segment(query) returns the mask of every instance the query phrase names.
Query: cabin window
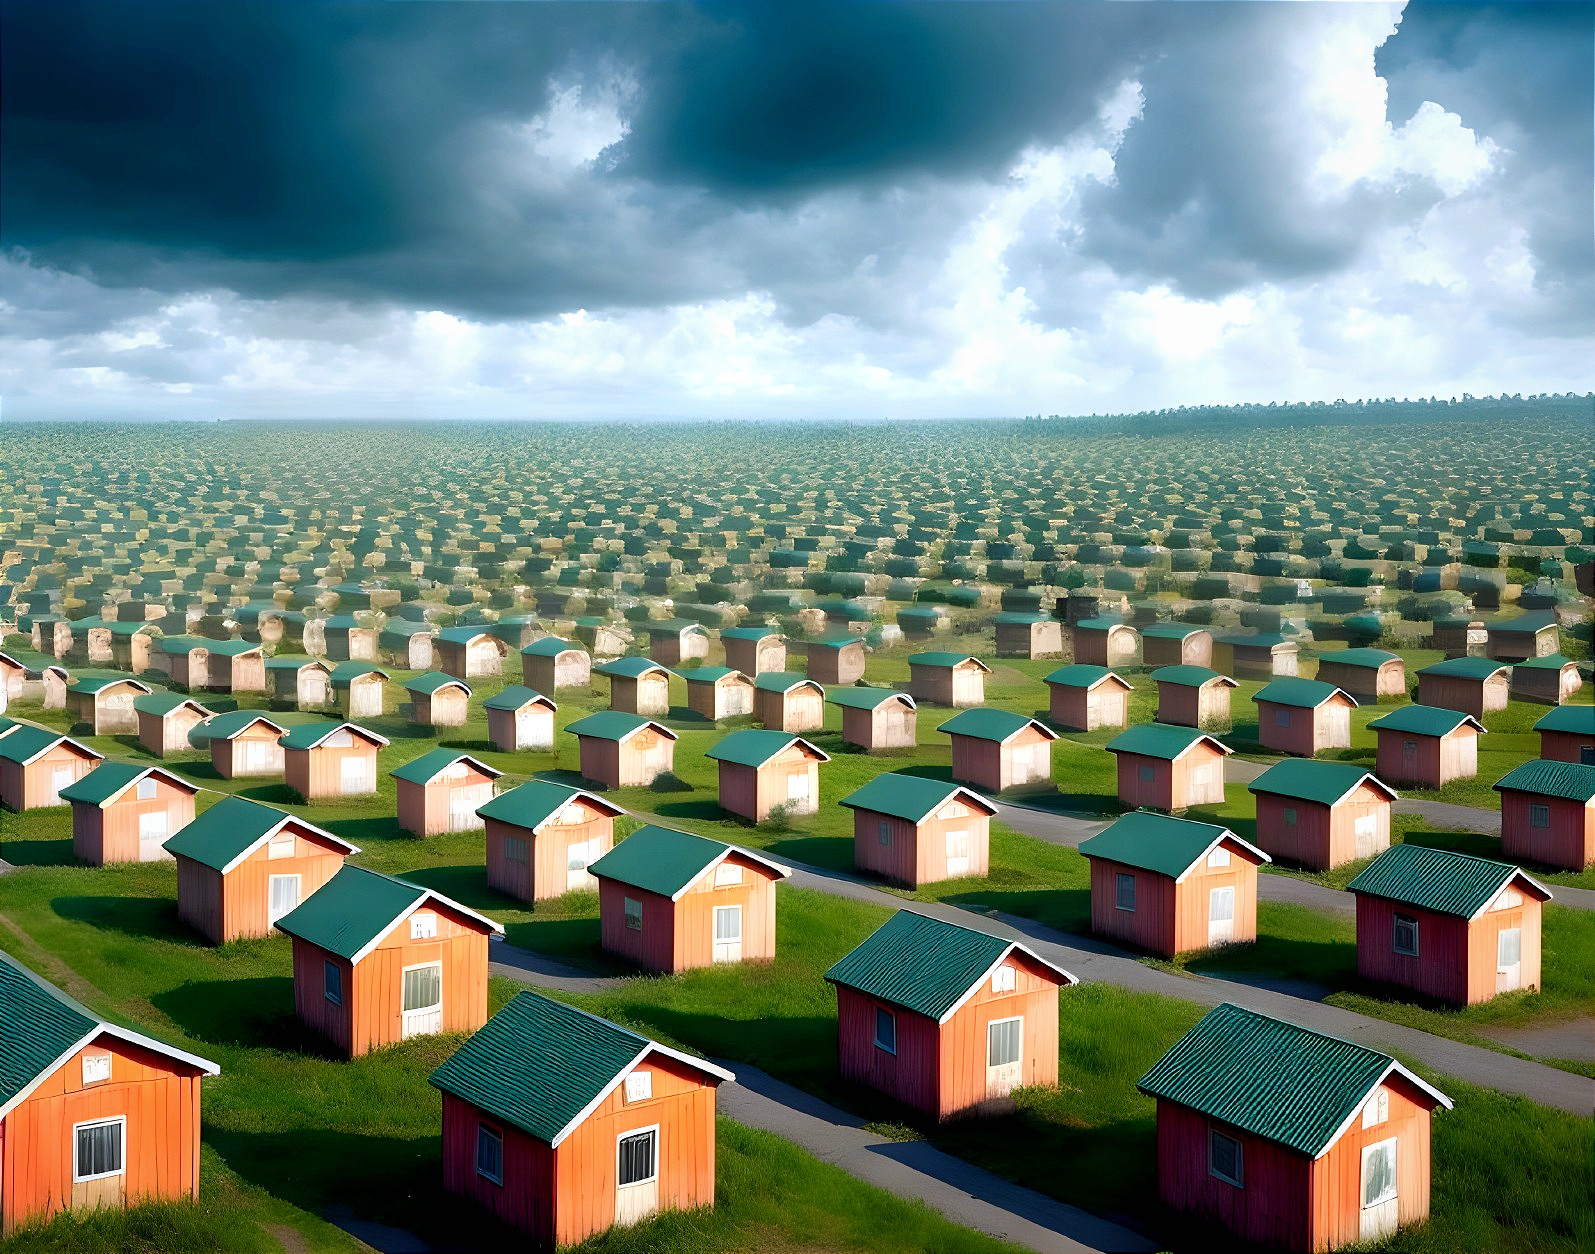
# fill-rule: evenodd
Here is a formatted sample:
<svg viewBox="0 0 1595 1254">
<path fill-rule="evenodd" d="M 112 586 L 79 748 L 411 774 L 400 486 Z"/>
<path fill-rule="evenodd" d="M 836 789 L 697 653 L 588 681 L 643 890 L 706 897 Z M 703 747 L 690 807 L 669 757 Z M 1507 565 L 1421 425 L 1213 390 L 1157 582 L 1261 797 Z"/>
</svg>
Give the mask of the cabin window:
<svg viewBox="0 0 1595 1254">
<path fill-rule="evenodd" d="M 628 1103 L 652 1099 L 651 1072 L 646 1070 L 636 1070 L 627 1075 L 625 1082 L 625 1099 Z"/>
<path fill-rule="evenodd" d="M 352 746 L 353 740 L 351 732 L 341 729 L 332 733 L 322 742 L 325 747 L 332 748 L 346 748 Z"/>
<path fill-rule="evenodd" d="M 1363 1108 L 1362 1115 L 1362 1127 L 1366 1128 L 1376 1126 L 1387 1121 L 1389 1112 L 1389 1092 L 1382 1087 L 1369 1097 Z"/>
<path fill-rule="evenodd" d="M 994 970 L 992 977 L 992 992 L 997 993 L 1006 993 L 1014 991 L 1016 982 L 1015 970 L 1012 966 L 1005 964 Z"/>
<path fill-rule="evenodd" d="M 340 1006 L 342 989 L 341 970 L 336 964 L 330 961 L 324 961 L 324 996 L 326 1001 Z"/>
<path fill-rule="evenodd" d="M 880 845 L 884 847 L 890 846 L 892 841 L 892 837 L 890 824 L 886 821 L 880 821 L 878 824 L 878 840 Z"/>
<path fill-rule="evenodd" d="M 1498 970 L 1504 971 L 1518 966 L 1521 961 L 1521 928 L 1508 928 L 1498 932 Z"/>
<path fill-rule="evenodd" d="M 1214 1129 L 1209 1129 L 1209 1169 L 1211 1175 L 1238 1188 L 1243 1187 L 1243 1147 L 1238 1139 Z"/>
<path fill-rule="evenodd" d="M 437 937 L 437 916 L 431 911 L 421 911 L 412 915 L 410 919 L 410 935 L 412 940 L 431 939 Z"/>
<path fill-rule="evenodd" d="M 1134 912 L 1136 908 L 1136 880 L 1134 875 L 1125 873 L 1115 873 L 1115 909 L 1123 911 Z"/>
<path fill-rule="evenodd" d="M 1397 1193 L 1396 1158 L 1397 1140 L 1392 1138 L 1364 1147 L 1362 1153 L 1363 1209 L 1371 1208 L 1395 1200 Z"/>
<path fill-rule="evenodd" d="M 501 1131 L 479 1122 L 476 1151 L 476 1173 L 496 1184 L 502 1185 L 503 1165 L 503 1136 Z"/>
<path fill-rule="evenodd" d="M 1285 708 L 1276 708 L 1274 716 L 1274 722 L 1277 727 L 1290 727 L 1292 710 Z"/>
<path fill-rule="evenodd" d="M 996 1067 L 1014 1064 L 1020 1061 L 1023 1019 L 1016 1017 L 993 1021 L 988 1024 L 988 1067 Z"/>
<path fill-rule="evenodd" d="M 1298 810 L 1294 807 L 1285 807 L 1283 810 L 1283 822 L 1286 827 L 1295 827 L 1298 822 Z"/>
<path fill-rule="evenodd" d="M 585 872 L 593 859 L 594 847 L 597 841 L 587 841 L 572 843 L 567 849 L 567 872 Z"/>
<path fill-rule="evenodd" d="M 1534 828 L 1548 828 L 1550 824 L 1548 804 L 1532 803 L 1529 807 L 1529 827 Z"/>
<path fill-rule="evenodd" d="M 122 1174 L 125 1160 L 126 1120 L 121 1117 L 74 1124 L 74 1150 L 73 1177 L 74 1183 L 94 1180 Z"/>
<path fill-rule="evenodd" d="M 624 925 L 626 929 L 640 932 L 642 928 L 642 905 L 640 901 L 629 897 L 624 899 Z"/>
<path fill-rule="evenodd" d="M 896 1055 L 896 1024 L 894 1014 L 883 1007 L 876 1007 L 874 1041 L 875 1047 L 888 1053 Z"/>
<path fill-rule="evenodd" d="M 110 1053 L 98 1053 L 96 1054 L 84 1054 L 82 1058 L 82 1081 L 84 1085 L 108 1081 L 111 1077 L 112 1062 Z"/>
<path fill-rule="evenodd" d="M 1231 860 L 1229 850 L 1219 847 L 1211 850 L 1208 854 L 1206 860 L 1206 866 L 1210 868 L 1222 868 L 1230 866 Z"/>
<path fill-rule="evenodd" d="M 1395 953 L 1407 956 L 1419 956 L 1419 920 L 1413 916 L 1398 913 L 1394 915 L 1393 932 L 1393 948 Z"/>
<path fill-rule="evenodd" d="M 1415 758 L 1417 753 L 1417 742 L 1412 739 L 1405 739 L 1403 742 L 1403 753 L 1406 758 Z"/>
<path fill-rule="evenodd" d="M 503 844 L 505 862 L 524 865 L 528 862 L 529 854 L 528 843 L 526 839 L 518 837 L 506 837 Z"/>
<path fill-rule="evenodd" d="M 714 882 L 716 887 L 741 884 L 743 879 L 742 868 L 737 865 L 723 862 L 716 868 Z"/>
<path fill-rule="evenodd" d="M 618 1141 L 617 1151 L 618 1159 L 617 1184 L 622 1187 L 646 1183 L 657 1178 L 657 1151 L 658 1129 L 654 1128 L 621 1136 Z"/>
<path fill-rule="evenodd" d="M 268 859 L 280 859 L 292 857 L 295 851 L 295 839 L 291 832 L 280 832 L 272 837 L 268 844 Z"/>
<path fill-rule="evenodd" d="M 1156 772 L 1154 767 L 1150 765 L 1142 765 L 1138 767 L 1138 778 L 1140 782 L 1150 782 L 1154 781 Z"/>
<path fill-rule="evenodd" d="M 156 795 L 156 781 L 152 778 L 146 777 L 137 782 L 136 799 L 141 801 L 154 799 Z"/>
</svg>

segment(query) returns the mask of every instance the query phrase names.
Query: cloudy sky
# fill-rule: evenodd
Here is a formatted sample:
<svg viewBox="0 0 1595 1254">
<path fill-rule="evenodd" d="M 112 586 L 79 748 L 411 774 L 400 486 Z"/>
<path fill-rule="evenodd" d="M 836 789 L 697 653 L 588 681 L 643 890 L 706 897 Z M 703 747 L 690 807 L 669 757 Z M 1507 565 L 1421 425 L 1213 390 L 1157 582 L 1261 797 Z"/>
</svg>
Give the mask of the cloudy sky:
<svg viewBox="0 0 1595 1254">
<path fill-rule="evenodd" d="M 1115 412 L 1190 403 L 1589 389 L 1595 313 L 1590 3 L 603 4 L 142 3 L 0 0 L 0 389 L 4 418 L 168 416 L 889 417 Z"/>
</svg>

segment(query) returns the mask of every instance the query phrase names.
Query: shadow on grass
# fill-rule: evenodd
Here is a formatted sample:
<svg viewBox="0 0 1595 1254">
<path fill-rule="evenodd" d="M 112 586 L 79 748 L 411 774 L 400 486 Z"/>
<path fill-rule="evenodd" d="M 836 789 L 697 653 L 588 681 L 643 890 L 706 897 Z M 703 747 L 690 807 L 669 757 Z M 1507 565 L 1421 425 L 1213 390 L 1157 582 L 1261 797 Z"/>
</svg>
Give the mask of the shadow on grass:
<svg viewBox="0 0 1595 1254">
<path fill-rule="evenodd" d="M 0 839 L 0 858 L 14 865 L 51 866 L 77 865 L 71 838 L 50 840 L 34 840 Z"/>
<path fill-rule="evenodd" d="M 501 907 L 513 899 L 489 887 L 487 883 L 485 865 L 426 866 L 398 873 L 406 881 L 437 891 L 477 911 Z M 526 903 L 520 903 L 524 909 Z"/>
<path fill-rule="evenodd" d="M 99 929 L 145 939 L 156 939 L 198 946 L 198 936 L 180 920 L 175 901 L 167 898 L 123 896 L 74 896 L 53 898 L 49 907 L 61 918 L 86 923 Z"/>
<path fill-rule="evenodd" d="M 954 779 L 950 765 L 920 764 L 914 764 L 902 768 L 898 773 L 905 775 L 950 782 Z"/>
<path fill-rule="evenodd" d="M 854 871 L 854 841 L 852 837 L 793 836 L 775 841 L 766 846 L 765 852 L 779 859 L 789 860 L 827 869 L 849 873 Z"/>
<path fill-rule="evenodd" d="M 1402 836 L 1405 843 L 1500 860 L 1501 854 L 1501 843 L 1498 837 L 1482 833 L 1461 831 L 1409 830 Z"/>
<path fill-rule="evenodd" d="M 555 956 L 600 974 L 611 974 L 628 969 L 606 958 L 600 947 L 600 925 L 597 916 L 587 917 L 537 919 L 506 925 L 505 939 L 507 943 L 536 952 Z"/>
<path fill-rule="evenodd" d="M 421 839 L 399 829 L 397 817 L 391 816 L 368 816 L 327 820 L 322 826 L 331 833 L 356 844 L 372 841 L 419 841 Z"/>
<path fill-rule="evenodd" d="M 743 1018 L 689 1011 L 628 995 L 624 988 L 605 997 L 604 1012 L 664 1035 L 712 1056 L 730 1057 L 747 1062 L 800 1087 L 823 1094 L 837 1086 L 837 1022 L 834 1016 L 797 1016 L 763 1015 Z"/>
<path fill-rule="evenodd" d="M 1047 927 L 1080 935 L 1079 947 L 1089 949 L 1096 948 L 1086 935 L 1090 926 L 1090 894 L 1087 888 L 1071 889 L 997 890 L 976 888 L 970 891 L 951 894 L 941 898 L 945 902 L 975 911 L 992 912 L 1030 919 Z M 1120 952 L 1118 947 L 1104 945 L 1100 952 Z"/>
<path fill-rule="evenodd" d="M 1026 792 L 1013 790 L 997 795 L 997 800 L 1039 810 L 1090 818 L 1118 816 L 1125 809 L 1113 794 L 1056 791 Z"/>
<path fill-rule="evenodd" d="M 1358 983 L 1355 944 L 1336 941 L 1306 940 L 1263 935 L 1252 943 L 1223 946 L 1194 956 L 1183 964 L 1188 970 L 1235 980 L 1242 983 L 1257 983 L 1256 976 L 1277 976 L 1293 982 L 1304 982 L 1320 989 L 1319 997 L 1330 991 L 1349 989 Z M 1266 982 L 1267 986 L 1277 986 L 1277 981 Z"/>
<path fill-rule="evenodd" d="M 576 789 L 590 790 L 595 786 L 577 771 L 555 768 L 535 772 L 532 778 Z"/>
<path fill-rule="evenodd" d="M 227 980 L 192 981 L 155 994 L 150 1002 L 180 1026 L 187 1035 L 212 1043 L 289 1051 L 330 1058 L 335 1056 L 325 1039 L 310 1032 L 294 1015 L 294 982 L 288 975 Z"/>
<path fill-rule="evenodd" d="M 648 786 L 650 791 L 656 793 L 670 793 L 689 792 L 693 790 L 693 786 L 671 771 L 666 771 L 655 778 Z"/>
<path fill-rule="evenodd" d="M 489 739 L 471 739 L 448 737 L 439 738 L 439 746 L 457 750 L 464 752 L 477 753 L 498 752 L 498 747 Z"/>
<path fill-rule="evenodd" d="M 655 812 L 663 817 L 685 820 L 716 821 L 732 818 L 716 801 L 698 799 L 664 802 L 654 807 Z"/>
<path fill-rule="evenodd" d="M 284 782 L 255 784 L 238 790 L 235 795 L 266 804 L 279 806 L 301 804 L 301 800 L 298 793 L 288 787 Z"/>
</svg>

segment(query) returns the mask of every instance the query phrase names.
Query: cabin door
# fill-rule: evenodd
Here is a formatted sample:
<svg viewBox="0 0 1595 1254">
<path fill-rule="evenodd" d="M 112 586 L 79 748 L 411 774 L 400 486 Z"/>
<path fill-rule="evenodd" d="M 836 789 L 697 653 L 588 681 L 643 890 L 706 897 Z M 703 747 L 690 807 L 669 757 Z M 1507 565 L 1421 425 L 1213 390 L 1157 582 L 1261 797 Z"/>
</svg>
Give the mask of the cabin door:
<svg viewBox="0 0 1595 1254">
<path fill-rule="evenodd" d="M 164 810 L 139 814 L 139 860 L 145 862 L 163 860 L 168 856 L 163 846 L 169 835 L 169 814 Z"/>
<path fill-rule="evenodd" d="M 1362 1204 L 1359 1229 L 1359 1240 L 1365 1242 L 1377 1241 L 1393 1233 L 1398 1225 L 1397 1168 L 1397 1140 L 1391 1138 L 1363 1148 L 1361 1162 L 1361 1194 Z"/>
<path fill-rule="evenodd" d="M 1043 741 L 1017 748 L 1014 752 L 1013 784 L 1023 785 L 1047 778 L 1050 764 L 1050 748 L 1047 742 Z"/>
<path fill-rule="evenodd" d="M 277 921 L 296 908 L 300 901 L 301 877 L 297 875 L 271 875 L 268 880 L 268 892 L 267 917 L 268 927 L 275 926 Z"/>
<path fill-rule="evenodd" d="M 1208 945 L 1227 943 L 1234 939 L 1235 886 L 1224 886 L 1211 889 L 1209 895 L 1209 908 Z"/>
<path fill-rule="evenodd" d="M 244 740 L 242 746 L 240 773 L 251 775 L 266 774 L 272 770 L 272 756 L 274 747 L 271 743 L 260 740 Z"/>
<path fill-rule="evenodd" d="M 743 911 L 741 905 L 714 907 L 713 914 L 714 942 L 713 947 L 713 962 L 739 962 L 742 957 L 743 925 Z"/>
<path fill-rule="evenodd" d="M 987 1039 L 986 1095 L 988 1100 L 1007 1097 L 1021 1082 L 1021 1052 L 1023 1033 L 1023 1017 L 997 1019 L 988 1024 Z"/>
<path fill-rule="evenodd" d="M 634 1224 L 654 1214 L 658 1205 L 658 1143 L 659 1131 L 658 1126 L 621 1135 L 617 1141 L 617 1178 L 615 1220 L 618 1225 Z"/>
<path fill-rule="evenodd" d="M 811 799 L 811 779 L 809 771 L 805 770 L 801 772 L 789 774 L 787 778 L 787 804 L 793 812 L 806 813 L 814 808 Z"/>
<path fill-rule="evenodd" d="M 346 795 L 357 795 L 367 793 L 374 790 L 371 780 L 370 763 L 364 756 L 343 757 L 340 762 L 340 781 L 342 793 Z"/>
<path fill-rule="evenodd" d="M 477 809 L 492 799 L 493 785 L 489 783 L 451 790 L 450 797 L 449 831 L 464 831 L 482 827 L 484 822 L 476 814 Z"/>
<path fill-rule="evenodd" d="M 1214 763 L 1204 762 L 1191 765 L 1188 775 L 1188 791 L 1186 799 L 1187 804 L 1203 804 L 1212 799 L 1213 777 Z"/>
<path fill-rule="evenodd" d="M 596 887 L 596 882 L 587 869 L 598 853 L 598 840 L 592 840 L 584 842 L 575 842 L 567 847 L 567 890 L 588 890 Z"/>
<path fill-rule="evenodd" d="M 1501 930 L 1498 934 L 1498 953 L 1496 979 L 1496 993 L 1516 990 L 1521 987 L 1521 928 L 1515 927 Z"/>
<path fill-rule="evenodd" d="M 76 779 L 75 769 L 71 766 L 57 766 L 51 768 L 49 790 L 46 800 L 47 805 L 57 805 L 61 804 L 60 792 L 71 785 Z"/>
<path fill-rule="evenodd" d="M 401 1035 L 403 1039 L 421 1035 L 434 1034 L 442 1031 L 442 968 L 441 961 L 404 969 Z"/>
<path fill-rule="evenodd" d="M 949 879 L 966 875 L 969 871 L 969 834 L 967 830 L 950 831 L 946 832 L 946 874 Z"/>
<path fill-rule="evenodd" d="M 1370 858 L 1381 852 L 1381 844 L 1379 840 L 1379 831 L 1378 816 L 1373 813 L 1356 817 L 1354 822 L 1355 854 L 1356 859 Z"/>
</svg>

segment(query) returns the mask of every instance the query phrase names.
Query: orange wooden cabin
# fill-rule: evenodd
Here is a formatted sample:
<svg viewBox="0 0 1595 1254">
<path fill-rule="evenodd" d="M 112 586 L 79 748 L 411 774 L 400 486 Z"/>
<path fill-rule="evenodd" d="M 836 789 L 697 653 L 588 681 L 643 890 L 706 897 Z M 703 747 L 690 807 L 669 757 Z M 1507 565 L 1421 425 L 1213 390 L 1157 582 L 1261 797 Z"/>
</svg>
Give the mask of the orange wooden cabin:
<svg viewBox="0 0 1595 1254">
<path fill-rule="evenodd" d="M 287 729 L 257 711 L 237 710 L 211 716 L 190 728 L 188 739 L 192 748 L 209 751 L 213 767 L 223 779 L 251 778 L 280 776 L 283 771 L 283 753 L 281 741 Z"/>
<path fill-rule="evenodd" d="M 385 737 L 352 723 L 317 723 L 295 725 L 281 737 L 284 779 L 288 787 L 307 801 L 372 794 L 377 791 L 377 754 L 389 742 Z"/>
<path fill-rule="evenodd" d="M 1199 729 L 1152 723 L 1128 727 L 1104 747 L 1117 758 L 1117 797 L 1125 807 L 1146 807 L 1175 813 L 1195 805 L 1221 804 L 1224 800 L 1224 760 L 1232 751 L 1220 741 Z"/>
<path fill-rule="evenodd" d="M 1011 1110 L 1014 1089 L 1057 1084 L 1059 1047 L 1059 987 L 1079 982 L 1070 973 L 1049 963 L 1023 945 L 970 928 L 909 911 L 899 911 L 825 974 L 837 990 L 839 1070 L 843 1080 L 876 1090 L 939 1121 L 963 1115 Z"/>
<path fill-rule="evenodd" d="M 1358 704 L 1373 704 L 1386 699 L 1405 699 L 1407 694 L 1404 662 L 1398 654 L 1373 648 L 1350 648 L 1323 653 L 1319 658 L 1317 672 L 1318 681 L 1332 684 L 1353 698 Z"/>
<path fill-rule="evenodd" d="M 122 676 L 87 676 L 74 679 L 66 688 L 66 707 L 74 724 L 90 727 L 92 735 L 137 734 L 138 725 L 134 702 L 138 697 L 150 694 L 153 690 L 140 680 Z"/>
<path fill-rule="evenodd" d="M 589 866 L 613 847 L 613 821 L 626 812 L 595 794 L 547 781 L 535 779 L 498 795 L 478 810 L 485 826 L 485 851 L 488 886 L 526 903 L 555 898 L 571 891 L 595 890 L 597 885 Z"/>
<path fill-rule="evenodd" d="M 962 711 L 937 729 L 950 737 L 952 748 L 952 778 L 994 794 L 1012 788 L 1044 789 L 1052 785 L 1051 744 L 1058 735 L 1039 721 L 999 709 L 982 707 Z"/>
<path fill-rule="evenodd" d="M 1231 721 L 1231 691 L 1239 685 L 1232 679 L 1204 666 L 1179 665 L 1162 667 L 1150 673 L 1157 690 L 1157 723 L 1191 727 L 1227 729 Z"/>
<path fill-rule="evenodd" d="M 1247 786 L 1256 799 L 1256 843 L 1276 860 L 1319 871 L 1379 855 L 1390 847 L 1390 811 L 1397 794 L 1373 774 L 1354 764 L 1294 759 L 1276 762 Z"/>
<path fill-rule="evenodd" d="M 917 704 L 909 694 L 883 688 L 848 687 L 832 689 L 825 701 L 842 709 L 841 739 L 868 752 L 915 747 L 917 743 Z"/>
<path fill-rule="evenodd" d="M 1258 742 L 1266 748 L 1276 752 L 1308 757 L 1325 750 L 1351 747 L 1350 713 L 1357 705 L 1351 696 L 1332 684 L 1295 677 L 1274 678 L 1253 696 L 1258 716 Z"/>
<path fill-rule="evenodd" d="M 821 729 L 824 721 L 825 690 L 818 682 L 810 678 L 788 672 L 765 672 L 755 678 L 754 716 L 766 729 L 796 734 Z"/>
<path fill-rule="evenodd" d="M 1416 701 L 1423 705 L 1457 710 L 1481 719 L 1487 713 L 1507 708 L 1510 698 L 1511 667 L 1503 663 L 1473 657 L 1450 658 L 1417 671 Z"/>
<path fill-rule="evenodd" d="M 1226 944 L 1252 942 L 1256 939 L 1257 867 L 1271 860 L 1267 853 L 1220 826 L 1142 811 L 1122 816 L 1101 833 L 1082 842 L 1078 851 L 1090 861 L 1092 926 L 1095 933 L 1164 958 Z"/>
<path fill-rule="evenodd" d="M 787 664 L 787 650 L 785 638 L 777 628 L 763 627 L 728 628 L 720 633 L 724 649 L 726 666 L 754 678 L 763 673 L 784 671 Z"/>
<path fill-rule="evenodd" d="M 1356 896 L 1358 972 L 1363 979 L 1416 992 L 1421 996 L 1459 1006 L 1474 1005 L 1506 992 L 1541 988 L 1541 920 L 1543 903 L 1552 897 L 1550 891 L 1512 864 L 1418 845 L 1394 845 L 1346 886 Z"/>
<path fill-rule="evenodd" d="M 494 797 L 495 782 L 503 773 L 471 756 L 451 749 L 437 748 L 389 772 L 396 781 L 397 816 L 400 830 L 424 837 L 450 832 L 477 830 L 484 826 L 477 812 Z"/>
<path fill-rule="evenodd" d="M 676 733 L 658 722 L 618 711 L 602 711 L 575 721 L 566 729 L 577 737 L 581 776 L 601 788 L 641 787 L 650 785 L 659 777 L 672 771 Z"/>
<path fill-rule="evenodd" d="M 554 743 L 554 718 L 558 707 L 550 698 L 522 685 L 510 685 L 482 703 L 486 714 L 490 741 L 499 752 L 542 751 L 551 750 Z"/>
<path fill-rule="evenodd" d="M 0 1237 L 10 1237 L 19 1227 L 45 1222 L 61 1211 L 197 1200 L 200 1174 L 201 1079 L 219 1074 L 217 1064 L 102 1019 L 4 953 L 0 954 L 0 1126 Z"/>
<path fill-rule="evenodd" d="M 1540 734 L 1540 759 L 1595 766 L 1595 706 L 1583 705 L 1579 706 L 1561 706 L 1546 713 L 1535 722 L 1532 729 Z"/>
<path fill-rule="evenodd" d="M 775 955 L 776 881 L 790 876 L 790 869 L 754 852 L 676 830 L 650 825 L 638 829 L 588 868 L 599 883 L 601 944 L 605 950 L 653 971 L 677 972 L 718 963 L 773 959 Z"/>
<path fill-rule="evenodd" d="M 815 814 L 819 806 L 819 763 L 831 761 L 829 755 L 800 737 L 779 731 L 747 729 L 730 733 L 705 752 L 708 758 L 718 763 L 718 800 L 723 810 L 758 824 L 764 822 L 778 805 L 789 815 Z"/>
<path fill-rule="evenodd" d="M 105 762 L 61 792 L 61 798 L 72 804 L 73 852 L 78 859 L 94 866 L 111 863 L 159 861 L 170 858 L 163 845 L 172 834 L 194 820 L 197 787 L 163 769 L 118 762 Z"/>
<path fill-rule="evenodd" d="M 857 637 L 837 637 L 809 642 L 806 647 L 806 676 L 821 685 L 851 685 L 864 677 L 866 665 L 865 644 Z"/>
<path fill-rule="evenodd" d="M 578 1009 L 527 991 L 511 1000 L 429 1077 L 442 1094 L 443 1184 L 448 1193 L 469 1198 L 546 1250 L 577 1243 L 615 1226 L 632 1224 L 659 1212 L 713 1206 L 715 1177 L 715 1089 L 733 1074 L 702 1059 L 685 1055 Z"/>
<path fill-rule="evenodd" d="M 1090 731 L 1102 728 L 1123 728 L 1127 722 L 1127 702 L 1134 685 L 1104 666 L 1073 664 L 1054 671 L 1044 678 L 1049 691 L 1049 720 L 1059 728 L 1075 731 Z"/>
<path fill-rule="evenodd" d="M 989 867 L 989 825 L 998 808 L 974 791 L 952 782 L 888 772 L 878 775 L 839 803 L 854 812 L 855 867 L 911 887 L 954 878 L 987 875 Z"/>
<path fill-rule="evenodd" d="M 164 849 L 177 860 L 177 903 L 179 916 L 214 944 L 270 934 L 277 921 L 327 882 L 358 847 L 293 815 L 243 798 L 226 796 L 168 839 Z"/>
<path fill-rule="evenodd" d="M 1577 871 L 1595 864 L 1595 765 L 1534 760 L 1515 768 L 1493 786 L 1501 795 L 1501 829 L 1502 853 L 1509 858 Z"/>
<path fill-rule="evenodd" d="M 1392 1058 L 1362 1046 L 1226 1003 L 1212 1010 L 1138 1081 L 1140 1091 L 1156 1099 L 1158 1192 L 1163 1205 L 1220 1227 L 1251 1244 L 1310 1253 L 1383 1240 L 1399 1228 L 1422 1222 L 1429 1215 L 1431 1111 L 1452 1106 L 1449 1099 Z"/>
<path fill-rule="evenodd" d="M 189 751 L 189 732 L 213 712 L 184 694 L 168 693 L 153 693 L 136 699 L 134 705 L 138 721 L 138 738 L 140 746 L 158 757 Z"/>
<path fill-rule="evenodd" d="M 66 736 L 33 726 L 0 719 L 0 803 L 14 812 L 63 804 L 61 793 L 95 768 L 104 759 L 101 754 Z"/>
<path fill-rule="evenodd" d="M 1478 737 L 1486 733 L 1483 725 L 1471 715 L 1456 710 L 1422 705 L 1410 705 L 1397 708 L 1368 723 L 1377 736 L 1376 768 L 1381 777 L 1392 782 L 1436 790 L 1452 780 L 1473 778 L 1477 771 Z"/>
<path fill-rule="evenodd" d="M 299 1019 L 348 1058 L 419 1035 L 474 1031 L 487 1022 L 488 937 L 503 935 L 502 925 L 431 889 L 347 863 L 328 882 L 277 923 L 292 938 L 296 1012 Z"/>
</svg>

